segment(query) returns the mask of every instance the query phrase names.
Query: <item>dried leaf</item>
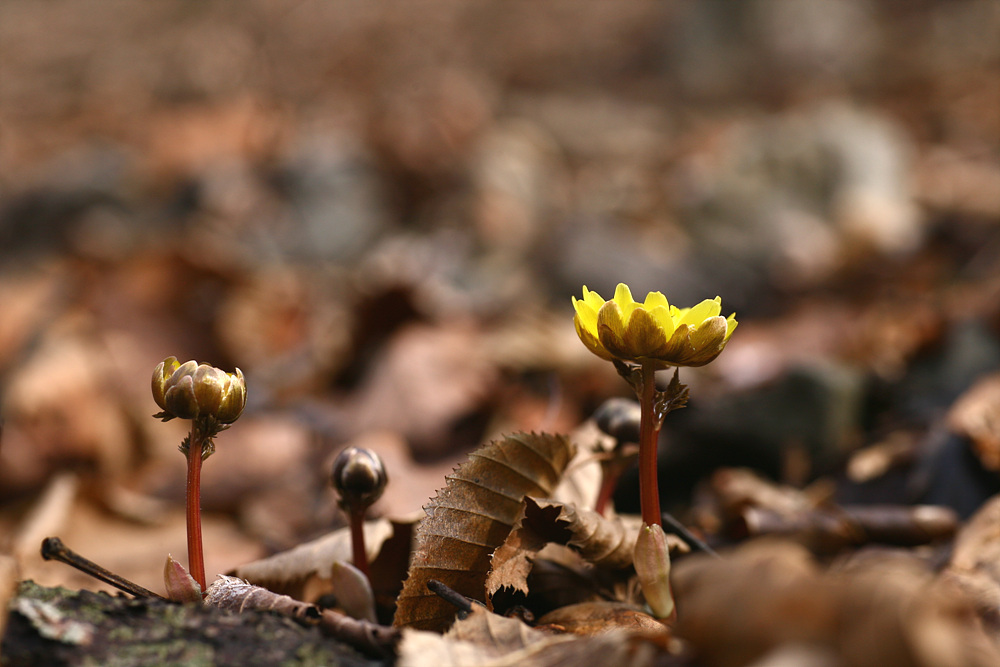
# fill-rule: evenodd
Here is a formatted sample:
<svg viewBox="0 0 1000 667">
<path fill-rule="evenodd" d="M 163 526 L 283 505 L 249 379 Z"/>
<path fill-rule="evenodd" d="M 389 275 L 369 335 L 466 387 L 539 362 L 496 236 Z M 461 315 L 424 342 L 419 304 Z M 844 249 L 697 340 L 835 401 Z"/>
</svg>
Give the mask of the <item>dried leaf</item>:
<svg viewBox="0 0 1000 667">
<path fill-rule="evenodd" d="M 235 568 L 230 574 L 275 591 L 303 600 L 314 600 L 324 593 L 335 592 L 333 581 L 335 565 L 349 562 L 351 558 L 351 538 L 349 528 L 342 528 L 313 541 L 305 543 L 287 551 Z M 383 545 L 393 534 L 393 524 L 387 519 L 379 519 L 365 522 L 364 527 L 366 549 L 370 560 L 374 560 Z"/>
<path fill-rule="evenodd" d="M 958 399 L 952 407 L 947 416 L 948 423 L 953 430 L 971 440 L 977 456 L 985 468 L 996 471 L 1000 470 L 1000 373 L 995 373 L 984 378 L 975 384 Z"/>
<path fill-rule="evenodd" d="M 164 583 L 167 596 L 170 600 L 177 602 L 202 602 L 202 596 L 201 586 L 189 573 L 184 566 L 175 560 L 168 554 L 164 568 Z"/>
<path fill-rule="evenodd" d="M 485 598 L 485 585 L 492 553 L 506 538 L 521 510 L 525 495 L 546 496 L 557 486 L 568 462 L 575 454 L 575 447 L 563 436 L 518 433 L 489 444 L 472 453 L 469 460 L 447 477 L 448 483 L 426 507 L 427 516 L 420 524 L 417 535 L 418 546 L 413 558 L 407 579 L 397 601 L 395 625 L 442 631 L 452 624 L 456 611 L 451 605 L 426 589 L 429 579 L 439 580 L 463 595 L 476 599 Z"/>
<path fill-rule="evenodd" d="M 353 618 L 376 622 L 376 614 L 374 596 L 368 577 L 357 568 L 349 563 L 335 562 L 331 568 L 331 581 L 332 589 L 336 592 L 337 606 Z"/>
<path fill-rule="evenodd" d="M 669 628 L 648 614 L 627 603 L 609 601 L 597 601 L 580 603 L 559 608 L 541 617 L 538 621 L 539 626 L 554 626 L 565 632 L 585 636 L 595 636 L 614 631 L 641 635 L 650 639 L 666 643 L 670 637 Z"/>
<path fill-rule="evenodd" d="M 1000 619 L 1000 530 L 1000 496 L 995 496 L 981 507 L 956 536 L 951 560 L 946 572 L 949 577 L 954 579 L 975 598 L 980 609 L 995 621 Z"/>
<path fill-rule="evenodd" d="M 734 537 L 769 535 L 790 536 L 818 553 L 833 553 L 850 546 L 877 543 L 910 546 L 940 541 L 953 535 L 958 523 L 958 516 L 949 508 L 930 506 L 863 505 L 855 506 L 837 506 L 828 502 L 818 503 L 805 492 L 786 486 L 775 485 L 746 470 L 724 470 L 717 471 L 712 480 L 712 488 L 725 521 Z"/>
<path fill-rule="evenodd" d="M 240 612 L 251 609 L 272 611 L 288 615 L 299 620 L 317 623 L 324 632 L 351 645 L 367 654 L 382 658 L 391 656 L 399 639 L 398 630 L 366 621 L 355 619 L 331 610 L 321 610 L 317 607 L 248 583 L 235 577 L 219 575 L 218 579 L 209 586 L 204 602 L 208 606 Z"/>
<path fill-rule="evenodd" d="M 1000 665 L 1000 656 L 971 612 L 969 601 L 954 588 L 938 580 L 917 558 L 896 556 L 865 559 L 836 570 L 823 572 L 805 550 L 790 543 L 751 542 L 723 560 L 697 556 L 676 563 L 673 582 L 678 602 L 677 634 L 691 643 L 700 663 L 710 667 L 745 666 L 781 646 L 804 643 L 830 647 L 838 658 L 837 664 L 898 665 L 902 667 L 944 667 Z"/>
<path fill-rule="evenodd" d="M 517 591 L 528 592 L 527 577 L 531 569 L 531 559 L 550 542 L 571 547 L 586 560 L 596 565 L 613 569 L 629 568 L 633 561 L 633 551 L 641 522 L 640 517 L 624 516 L 606 518 L 589 509 L 581 509 L 571 504 L 525 497 L 523 510 L 505 541 L 494 553 L 486 586 L 487 594 L 492 595 L 502 587 L 509 587 Z M 675 536 L 667 536 L 672 550 L 686 550 L 686 546 Z"/>
<path fill-rule="evenodd" d="M 659 652 L 656 644 L 647 640 L 645 636 L 613 629 L 594 637 L 581 637 L 564 634 L 550 635 L 528 627 L 518 620 L 499 616 L 476 606 L 466 619 L 457 621 L 445 635 L 406 629 L 399 647 L 399 667 L 517 667 L 544 667 L 575 666 L 585 662 L 589 664 L 642 666 L 650 665 Z"/>
</svg>

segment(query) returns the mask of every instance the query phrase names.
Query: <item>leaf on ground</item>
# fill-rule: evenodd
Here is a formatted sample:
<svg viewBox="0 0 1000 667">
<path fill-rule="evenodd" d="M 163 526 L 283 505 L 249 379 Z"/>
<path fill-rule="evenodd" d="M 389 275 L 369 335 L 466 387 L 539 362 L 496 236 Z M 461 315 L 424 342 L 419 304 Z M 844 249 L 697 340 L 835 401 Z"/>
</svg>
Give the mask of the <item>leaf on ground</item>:
<svg viewBox="0 0 1000 667">
<path fill-rule="evenodd" d="M 290 550 L 235 568 L 230 574 L 277 592 L 292 596 L 297 599 L 312 601 L 327 592 L 334 592 L 334 566 L 351 561 L 351 537 L 349 528 L 345 527 L 332 532 L 316 540 L 302 544 Z M 366 550 L 370 561 L 375 559 L 385 543 L 393 534 L 393 525 L 387 518 L 364 522 L 364 529 Z"/>
<path fill-rule="evenodd" d="M 978 381 L 957 400 L 948 413 L 947 420 L 953 430 L 971 440 L 975 452 L 984 467 L 995 471 L 1000 470 L 1000 373 L 994 373 Z"/>
<path fill-rule="evenodd" d="M 546 496 L 556 487 L 567 464 L 576 451 L 573 445 L 565 436 L 518 433 L 487 445 L 470 454 L 469 460 L 447 477 L 447 484 L 425 508 L 427 514 L 417 530 L 417 544 L 408 575 L 398 599 L 394 625 L 427 630 L 444 631 L 452 624 L 456 611 L 453 606 L 428 590 L 426 584 L 431 579 L 439 580 L 461 594 L 474 599 L 485 598 L 485 584 L 492 553 L 506 538 L 519 514 L 525 495 Z"/>
<path fill-rule="evenodd" d="M 329 609 L 323 610 L 315 606 L 226 575 L 220 576 L 209 586 L 203 603 L 207 606 L 239 612 L 250 610 L 274 611 L 308 623 L 316 623 L 327 634 L 347 643 L 367 654 L 386 659 L 392 655 L 400 637 L 398 629 L 376 624 L 366 620 L 353 618 Z"/>
<path fill-rule="evenodd" d="M 724 470 L 717 471 L 712 480 L 712 488 L 725 523 L 734 537 L 770 535 L 788 536 L 819 553 L 834 553 L 847 547 L 875 543 L 912 546 L 942 541 L 951 537 L 959 524 L 957 514 L 949 508 L 934 506 L 870 505 L 839 506 L 828 502 L 815 502 L 806 492 L 772 483 L 747 470 Z"/>
<path fill-rule="evenodd" d="M 457 621 L 445 635 L 435 633 L 406 629 L 399 647 L 399 667 L 466 667 L 471 664 L 480 667 L 542 667 L 573 666 L 586 662 L 590 664 L 644 666 L 651 665 L 660 651 L 656 644 L 614 629 L 597 637 L 581 637 L 565 634 L 548 634 L 528 627 L 518 620 L 499 616 L 475 605 L 472 612 L 466 619 Z"/>
<path fill-rule="evenodd" d="M 673 584 L 678 602 L 677 634 L 689 642 L 702 665 L 724 667 L 748 664 L 783 646 L 807 644 L 829 647 L 838 664 L 897 665 L 901 667 L 983 667 L 1000 664 L 1000 655 L 976 620 L 968 598 L 933 574 L 926 565 L 910 555 L 877 553 L 825 572 L 802 547 L 785 542 L 757 541 L 745 545 L 723 560 L 698 556 L 679 561 L 674 568 Z"/>
<path fill-rule="evenodd" d="M 976 599 L 979 608 L 990 614 L 996 620 L 1000 619 L 1000 529 L 1000 496 L 995 496 L 984 504 L 959 532 L 955 540 L 951 560 L 945 572 L 948 577 L 954 579 Z"/>
<path fill-rule="evenodd" d="M 636 634 L 666 644 L 670 638 L 670 632 L 668 626 L 630 604 L 612 601 L 594 601 L 575 604 L 559 608 L 541 617 L 538 621 L 538 626 L 548 626 L 555 627 L 562 631 L 583 636 L 595 636 L 617 631 L 628 634 Z"/>
<path fill-rule="evenodd" d="M 527 577 L 531 569 L 531 560 L 542 548 L 551 543 L 567 546 L 575 550 L 586 560 L 595 565 L 613 569 L 623 569 L 631 566 L 636 538 L 641 525 L 641 518 L 629 516 L 604 517 L 591 510 L 552 500 L 527 497 L 524 501 L 522 510 L 506 540 L 494 553 L 486 586 L 487 593 L 491 595 L 504 586 L 528 593 Z M 669 535 L 668 539 L 673 550 L 684 549 L 685 545 L 676 536 Z"/>
</svg>

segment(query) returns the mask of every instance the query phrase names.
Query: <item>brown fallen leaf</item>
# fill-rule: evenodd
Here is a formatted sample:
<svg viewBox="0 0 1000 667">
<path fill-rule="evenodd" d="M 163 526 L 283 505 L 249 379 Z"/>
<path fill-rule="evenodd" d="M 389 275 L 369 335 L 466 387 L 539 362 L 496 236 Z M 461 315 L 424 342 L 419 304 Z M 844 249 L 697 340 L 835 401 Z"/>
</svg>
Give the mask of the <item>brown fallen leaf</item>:
<svg viewBox="0 0 1000 667">
<path fill-rule="evenodd" d="M 671 636 L 668 626 L 632 605 L 620 602 L 608 601 L 596 601 L 574 604 L 559 608 L 541 617 L 538 621 L 538 627 L 546 626 L 557 628 L 561 631 L 583 636 L 596 636 L 615 631 L 630 634 L 636 634 L 661 643 L 665 647 Z"/>
<path fill-rule="evenodd" d="M 349 528 L 344 527 L 322 537 L 269 557 L 240 566 L 232 570 L 230 574 L 271 590 L 304 601 L 315 601 L 321 596 L 334 590 L 334 569 L 337 564 L 351 562 L 351 537 Z M 392 537 L 394 530 L 393 524 L 386 518 L 364 522 L 365 543 L 370 561 L 377 557 L 384 543 Z"/>
<path fill-rule="evenodd" d="M 955 540 L 951 560 L 944 575 L 954 580 L 974 597 L 981 614 L 993 622 L 1000 622 L 1000 496 L 994 496 L 981 507 L 959 532 Z"/>
<path fill-rule="evenodd" d="M 744 509 L 741 518 L 747 534 L 752 536 L 765 535 L 782 535 L 791 537 L 819 553 L 833 553 L 850 546 L 858 546 L 869 543 L 911 546 L 943 541 L 953 536 L 958 524 L 957 514 L 950 508 L 935 506 L 858 505 L 860 506 L 826 507 L 785 515 L 766 509 L 750 507 Z"/>
<path fill-rule="evenodd" d="M 983 667 L 1000 664 L 1000 655 L 972 613 L 970 601 L 953 586 L 938 578 L 922 563 L 909 556 L 859 559 L 853 564 L 836 570 L 822 571 L 805 549 L 790 543 L 758 540 L 745 545 L 722 560 L 696 556 L 676 563 L 673 581 L 678 604 L 677 634 L 691 643 L 699 663 L 711 667 L 734 667 L 750 663 L 783 646 L 805 644 L 828 648 L 837 658 L 837 665 L 897 665 L 901 667 Z"/>
<path fill-rule="evenodd" d="M 912 546 L 941 541 L 952 536 L 958 525 L 956 512 L 944 507 L 927 506 L 875 505 L 839 506 L 822 497 L 814 498 L 804 491 L 770 482 L 747 470 L 722 469 L 712 477 L 712 488 L 723 522 L 733 537 L 780 535 L 792 538 L 818 553 L 834 553 L 847 547 L 873 543 Z"/>
<path fill-rule="evenodd" d="M 1000 373 L 994 373 L 979 380 L 954 403 L 947 416 L 948 423 L 953 431 L 970 439 L 976 454 L 983 466 L 989 470 L 1000 471 Z"/>
<path fill-rule="evenodd" d="M 625 665 L 640 667 L 653 664 L 654 659 L 663 652 L 661 648 L 645 636 L 614 629 L 594 637 L 581 637 L 570 634 L 549 634 L 530 628 L 517 619 L 502 617 L 475 606 L 468 617 L 458 621 L 444 635 L 405 628 L 399 648 L 399 667 L 406 667 L 531 667 L 575 667 L 583 662 L 596 665 Z"/>
<path fill-rule="evenodd" d="M 492 553 L 506 538 L 521 510 L 525 495 L 546 496 L 556 487 L 567 464 L 576 451 L 574 446 L 565 436 L 518 433 L 487 445 L 470 454 L 469 460 L 447 477 L 447 484 L 425 508 L 427 515 L 418 528 L 417 545 L 403 589 L 398 598 L 394 625 L 430 630 L 445 631 L 455 619 L 455 608 L 427 589 L 427 581 L 436 579 L 463 595 L 475 599 L 483 598 Z"/>
<path fill-rule="evenodd" d="M 350 617 L 331 610 L 322 610 L 315 606 L 246 582 L 234 577 L 219 575 L 215 582 L 209 585 L 204 601 L 204 605 L 240 612 L 249 609 L 266 610 L 284 614 L 302 621 L 316 623 L 326 633 L 351 645 L 369 655 L 381 658 L 387 658 L 394 654 L 395 647 L 400 637 L 397 629 Z"/>
<path fill-rule="evenodd" d="M 529 498 L 524 499 L 524 506 L 509 535 L 493 555 L 490 572 L 486 584 L 487 593 L 491 596 L 502 587 L 509 587 L 517 591 L 528 592 L 527 577 L 531 569 L 531 560 L 546 545 L 552 543 L 568 546 L 579 553 L 585 560 L 595 565 L 612 569 L 622 569 L 630 567 L 633 561 L 632 553 L 641 522 L 638 516 L 621 516 L 606 518 L 591 510 L 552 500 Z M 671 535 L 667 538 L 673 550 L 687 550 L 683 542 Z"/>
</svg>

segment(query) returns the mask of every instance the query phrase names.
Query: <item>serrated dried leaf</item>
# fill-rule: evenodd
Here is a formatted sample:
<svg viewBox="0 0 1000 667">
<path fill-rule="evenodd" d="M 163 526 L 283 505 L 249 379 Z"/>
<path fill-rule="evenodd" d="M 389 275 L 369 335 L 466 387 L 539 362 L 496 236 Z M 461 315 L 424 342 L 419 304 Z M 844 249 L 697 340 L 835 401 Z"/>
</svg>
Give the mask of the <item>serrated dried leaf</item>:
<svg viewBox="0 0 1000 667">
<path fill-rule="evenodd" d="M 475 599 L 483 598 L 492 553 L 506 538 L 521 510 L 525 495 L 546 496 L 557 486 L 568 462 L 574 456 L 575 448 L 565 436 L 518 433 L 489 444 L 470 454 L 469 460 L 447 477 L 447 484 L 425 508 L 427 515 L 417 530 L 417 545 L 403 589 L 398 598 L 394 625 L 429 630 L 444 631 L 453 623 L 456 609 L 427 589 L 427 581 L 436 579 L 463 595 Z"/>
<path fill-rule="evenodd" d="M 300 599 L 312 601 L 327 592 L 334 592 L 333 571 L 335 564 L 349 562 L 351 558 L 351 538 L 349 528 L 342 528 L 313 541 L 305 543 L 287 551 L 235 568 L 230 574 L 277 592 Z M 375 559 L 385 542 L 391 538 L 394 530 L 393 525 L 388 519 L 365 521 L 364 528 L 366 550 L 370 561 Z"/>
<path fill-rule="evenodd" d="M 638 516 L 621 516 L 606 518 L 591 510 L 552 500 L 529 498 L 524 499 L 522 511 L 505 541 L 494 553 L 486 586 L 487 593 L 491 595 L 504 586 L 527 593 L 527 577 L 531 569 L 531 559 L 546 545 L 552 543 L 568 546 L 576 551 L 586 560 L 595 565 L 613 569 L 623 569 L 632 566 L 635 542 L 642 522 Z M 675 536 L 667 535 L 671 550 L 687 551 L 686 545 Z"/>
</svg>

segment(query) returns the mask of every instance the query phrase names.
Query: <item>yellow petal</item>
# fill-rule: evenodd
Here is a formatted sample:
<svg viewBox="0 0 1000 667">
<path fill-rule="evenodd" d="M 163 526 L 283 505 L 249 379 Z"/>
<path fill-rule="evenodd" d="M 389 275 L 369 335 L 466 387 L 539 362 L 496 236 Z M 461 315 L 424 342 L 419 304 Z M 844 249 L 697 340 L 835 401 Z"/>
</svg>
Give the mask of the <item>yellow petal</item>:
<svg viewBox="0 0 1000 667">
<path fill-rule="evenodd" d="M 581 340 L 590 351 L 600 357 L 606 360 L 613 360 L 614 357 L 606 350 L 597 337 L 596 333 L 592 333 L 581 325 L 578 317 L 574 319 L 577 333 Z"/>
<path fill-rule="evenodd" d="M 717 297 L 711 300 L 706 299 L 690 309 L 681 317 L 680 322 L 694 326 L 698 326 L 706 319 L 719 315 L 721 308 L 721 298 Z"/>
<path fill-rule="evenodd" d="M 622 309 L 616 301 L 607 301 L 598 313 L 598 337 L 600 342 L 608 352 L 616 357 L 626 360 L 630 359 L 629 350 L 623 339 L 624 335 L 624 325 L 622 319 Z"/>
<path fill-rule="evenodd" d="M 659 305 L 651 309 L 646 308 L 663 332 L 664 342 L 672 336 L 675 329 L 675 323 L 671 315 L 668 307 Z"/>
<path fill-rule="evenodd" d="M 687 365 L 683 362 L 689 357 L 691 352 L 690 341 L 690 327 L 686 324 L 680 324 L 675 330 L 670 338 L 660 349 L 657 353 L 657 358 L 663 360 L 666 364 L 676 366 Z"/>
<path fill-rule="evenodd" d="M 647 295 L 643 305 L 648 310 L 652 310 L 658 307 L 668 308 L 669 306 L 667 299 L 662 293 L 657 291 L 658 292 L 649 292 Z"/>
<path fill-rule="evenodd" d="M 614 299 L 622 308 L 629 304 L 635 303 L 628 286 L 623 283 L 619 283 L 616 288 Z"/>
<path fill-rule="evenodd" d="M 719 315 L 705 321 L 691 334 L 691 343 L 695 353 L 688 360 L 687 365 L 694 366 L 704 365 L 715 359 L 721 352 L 725 345 L 725 339 L 727 331 L 727 320 Z"/>
<path fill-rule="evenodd" d="M 579 320 L 580 325 L 596 337 L 597 330 L 597 311 L 584 301 L 579 301 L 574 298 L 573 303 L 576 313 L 576 319 Z"/>
<path fill-rule="evenodd" d="M 666 339 L 663 329 L 659 326 L 653 316 L 643 308 L 636 308 L 626 327 L 623 339 L 630 352 L 631 358 L 644 358 L 652 356 L 662 346 Z"/>
<path fill-rule="evenodd" d="M 735 312 L 727 318 L 727 332 L 725 338 L 726 341 L 728 341 L 736 327 L 738 326 L 738 322 L 735 318 Z"/>
<path fill-rule="evenodd" d="M 597 292 L 590 291 L 584 286 L 583 288 L 584 300 L 596 313 L 605 302 L 605 301 Z"/>
</svg>

